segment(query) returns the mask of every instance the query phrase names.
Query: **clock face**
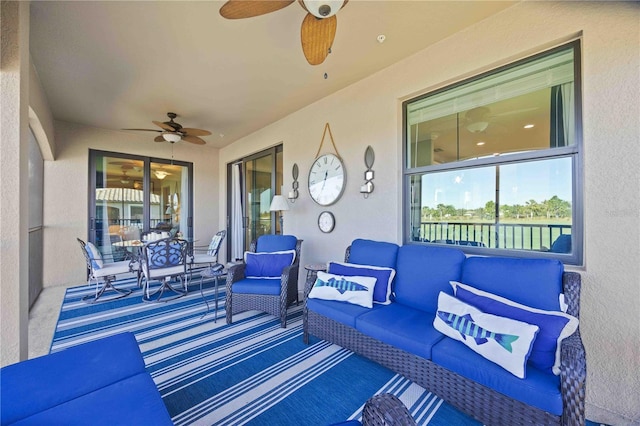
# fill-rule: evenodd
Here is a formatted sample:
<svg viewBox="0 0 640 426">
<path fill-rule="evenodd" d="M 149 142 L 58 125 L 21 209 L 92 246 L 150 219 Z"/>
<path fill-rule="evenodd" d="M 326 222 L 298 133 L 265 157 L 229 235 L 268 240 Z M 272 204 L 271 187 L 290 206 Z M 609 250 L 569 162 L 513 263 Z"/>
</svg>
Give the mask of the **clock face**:
<svg viewBox="0 0 640 426">
<path fill-rule="evenodd" d="M 321 212 L 318 218 L 318 225 L 320 230 L 325 233 L 329 233 L 334 229 L 335 225 L 335 219 L 332 213 L 328 211 L 323 211 L 325 212 Z"/>
<path fill-rule="evenodd" d="M 336 202 L 340 197 L 344 190 L 346 182 L 346 172 L 343 164 L 340 158 L 333 154 L 324 154 L 315 160 L 309 172 L 308 187 L 311 198 L 317 203 L 322 206 L 327 206 Z"/>
</svg>

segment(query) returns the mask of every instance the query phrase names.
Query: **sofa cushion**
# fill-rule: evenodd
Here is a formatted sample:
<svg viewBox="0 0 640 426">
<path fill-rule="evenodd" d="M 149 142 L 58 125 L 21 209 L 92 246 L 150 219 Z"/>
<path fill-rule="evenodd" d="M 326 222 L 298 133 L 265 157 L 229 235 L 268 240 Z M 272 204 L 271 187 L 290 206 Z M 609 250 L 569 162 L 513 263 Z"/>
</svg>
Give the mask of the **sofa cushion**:
<svg viewBox="0 0 640 426">
<path fill-rule="evenodd" d="M 0 412 L 0 424 L 8 424 L 94 391 L 145 371 L 145 365 L 136 340 L 132 333 L 127 332 L 93 341 L 40 357 L 24 361 L 4 367 L 0 371 L 0 398 L 2 405 Z M 65 380 L 60 380 L 63 373 Z"/>
<path fill-rule="evenodd" d="M 361 239 L 356 239 L 351 243 L 348 262 L 356 264 L 396 268 L 396 259 L 398 251 L 398 245 L 393 243 L 376 241 Z"/>
<path fill-rule="evenodd" d="M 578 326 L 578 319 L 561 311 L 548 311 L 532 308 L 460 283 L 452 282 L 452 287 L 457 298 L 476 307 L 484 312 L 511 318 L 538 326 L 540 330 L 534 342 L 529 362 L 540 370 L 551 372 L 556 375 L 560 374 L 560 349 L 561 341 L 575 332 Z"/>
<path fill-rule="evenodd" d="M 433 328 L 434 315 L 396 303 L 388 305 L 377 305 L 381 308 L 362 314 L 356 318 L 356 329 L 364 334 L 388 344 L 426 359 L 431 359 L 431 347 L 443 338 L 442 334 Z"/>
<path fill-rule="evenodd" d="M 306 301 L 306 305 L 308 309 L 342 324 L 355 328 L 356 326 L 356 318 L 365 313 L 383 307 L 383 305 L 374 304 L 372 309 L 366 308 L 358 305 L 342 302 L 308 298 Z"/>
<path fill-rule="evenodd" d="M 256 278 L 246 278 L 232 284 L 232 293 L 251 294 L 274 295 L 279 295 L 281 290 L 281 278 L 274 279 Z"/>
<path fill-rule="evenodd" d="M 173 424 L 155 384 L 149 374 L 144 372 L 81 396 L 32 415 L 13 424 L 21 426 L 92 424 L 92 426 L 131 425 L 149 425 L 160 426 Z M 119 363 L 119 359 L 112 359 L 111 363 Z M 92 377 L 88 376 L 86 380 L 91 381 Z"/>
<path fill-rule="evenodd" d="M 502 297 L 533 308 L 556 311 L 561 309 L 559 296 L 562 292 L 562 278 L 564 270 L 563 264 L 558 260 L 544 259 L 497 258 L 489 257 L 471 257 L 464 262 L 461 279 L 454 280 Z"/>
<path fill-rule="evenodd" d="M 437 364 L 487 387 L 495 390 L 507 396 L 559 416 L 563 413 L 563 406 L 562 397 L 560 391 L 560 381 L 558 376 L 543 372 L 530 365 L 527 368 L 527 379 L 519 379 L 499 366 L 477 354 L 460 342 L 450 339 L 444 339 L 434 345 L 432 352 L 432 360 Z"/>
<path fill-rule="evenodd" d="M 340 301 L 359 305 L 368 308 L 372 308 L 373 296 L 373 291 L 376 284 L 376 279 L 372 277 L 360 276 L 351 276 L 347 277 L 340 275 L 331 274 L 319 271 L 315 283 L 308 296 L 310 298 Z"/>
<path fill-rule="evenodd" d="M 407 306 L 435 314 L 437 307 L 438 294 L 442 291 L 452 295 L 452 291 L 449 281 L 460 281 L 456 277 L 460 277 L 462 265 L 466 258 L 463 252 L 455 248 L 433 247 L 417 245 L 406 245 L 399 248 L 398 255 L 394 288 L 395 301 Z"/>
<path fill-rule="evenodd" d="M 283 269 L 293 264 L 295 259 L 296 253 L 295 249 L 275 252 L 260 252 L 256 253 L 248 251 L 244 253 L 244 260 L 246 264 L 245 271 L 245 277 L 250 278 L 266 278 L 279 279 L 282 275 Z"/>
<path fill-rule="evenodd" d="M 392 303 L 390 299 L 393 280 L 395 276 L 395 271 L 393 268 L 368 265 L 361 265 L 349 263 L 335 262 L 329 262 L 327 271 L 330 273 L 348 276 L 367 276 L 374 277 L 376 281 L 373 297 L 373 302 L 378 303 L 387 304 Z"/>
<path fill-rule="evenodd" d="M 441 291 L 438 300 L 438 309 L 434 322 L 434 328 L 451 338 L 462 342 L 473 351 L 502 367 L 517 377 L 526 378 L 526 366 L 533 343 L 539 328 L 533 325 L 500 316 L 485 313 Z"/>
</svg>

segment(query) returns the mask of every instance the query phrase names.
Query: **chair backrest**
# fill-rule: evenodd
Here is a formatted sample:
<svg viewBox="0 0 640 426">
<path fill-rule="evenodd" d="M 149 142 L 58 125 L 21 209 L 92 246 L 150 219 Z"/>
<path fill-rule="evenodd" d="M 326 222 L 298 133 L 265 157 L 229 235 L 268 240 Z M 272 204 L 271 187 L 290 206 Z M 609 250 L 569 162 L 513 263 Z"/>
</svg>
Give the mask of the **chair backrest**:
<svg viewBox="0 0 640 426">
<path fill-rule="evenodd" d="M 144 247 L 142 251 L 143 261 L 143 270 L 147 273 L 151 270 L 155 270 L 167 268 L 172 268 L 178 266 L 183 266 L 186 272 L 187 246 L 187 241 L 178 239 L 166 238 L 160 240 L 148 242 Z"/>
<path fill-rule="evenodd" d="M 85 242 L 77 237 L 77 240 L 81 246 L 82 252 L 85 258 L 87 268 L 89 271 L 90 275 L 104 266 L 104 262 L 102 256 L 100 252 L 94 244 L 90 242 Z"/>
<path fill-rule="evenodd" d="M 297 237 L 290 235 L 262 235 L 252 242 L 250 246 L 250 251 L 259 253 L 292 250 L 296 250 L 296 255 L 293 265 L 299 264 L 302 240 L 297 239 Z"/>
<path fill-rule="evenodd" d="M 210 243 L 206 254 L 217 259 L 219 250 L 226 235 L 226 230 L 221 230 L 214 235 Z"/>
</svg>

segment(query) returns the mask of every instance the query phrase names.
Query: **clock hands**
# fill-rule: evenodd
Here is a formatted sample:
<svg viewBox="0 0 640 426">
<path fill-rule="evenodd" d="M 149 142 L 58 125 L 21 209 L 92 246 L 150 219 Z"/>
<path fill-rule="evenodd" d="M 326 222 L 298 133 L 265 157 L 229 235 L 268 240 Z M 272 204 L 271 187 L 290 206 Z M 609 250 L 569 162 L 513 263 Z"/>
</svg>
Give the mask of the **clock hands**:
<svg viewBox="0 0 640 426">
<path fill-rule="evenodd" d="M 325 171 L 325 175 L 324 177 L 322 186 L 320 190 L 321 192 L 324 189 L 328 175 L 328 171 L 329 170 Z"/>
</svg>

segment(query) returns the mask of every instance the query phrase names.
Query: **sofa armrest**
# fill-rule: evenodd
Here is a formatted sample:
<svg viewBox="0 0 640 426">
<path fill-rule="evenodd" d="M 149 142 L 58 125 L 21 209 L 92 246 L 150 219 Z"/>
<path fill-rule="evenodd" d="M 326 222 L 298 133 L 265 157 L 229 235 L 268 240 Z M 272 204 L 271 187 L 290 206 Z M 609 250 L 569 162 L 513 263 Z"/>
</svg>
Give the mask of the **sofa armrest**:
<svg viewBox="0 0 640 426">
<path fill-rule="evenodd" d="M 415 421 L 406 407 L 394 394 L 384 393 L 372 397 L 366 402 L 363 410 L 362 421 L 363 426 L 407 426 L 416 425 Z"/>
<path fill-rule="evenodd" d="M 585 425 L 585 400 L 586 378 L 586 354 L 580 334 L 578 330 L 571 336 L 563 340 L 561 346 L 561 392 L 563 400 L 563 425 Z"/>
</svg>

